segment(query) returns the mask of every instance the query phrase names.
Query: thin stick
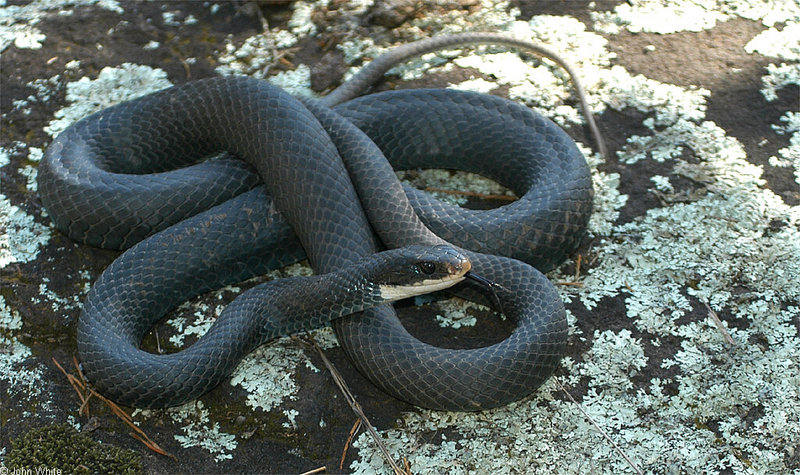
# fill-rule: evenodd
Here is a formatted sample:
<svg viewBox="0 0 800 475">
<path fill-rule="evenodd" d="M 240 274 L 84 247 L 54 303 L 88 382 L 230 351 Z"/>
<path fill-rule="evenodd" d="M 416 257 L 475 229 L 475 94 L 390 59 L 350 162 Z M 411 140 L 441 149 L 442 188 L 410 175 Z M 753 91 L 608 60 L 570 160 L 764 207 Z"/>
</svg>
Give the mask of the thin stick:
<svg viewBox="0 0 800 475">
<path fill-rule="evenodd" d="M 708 314 L 722 335 L 724 340 L 730 345 L 735 345 L 736 343 L 730 334 L 724 326 L 717 313 L 712 309 L 708 303 L 704 301 L 703 303 L 707 309 L 709 313 Z"/>
<path fill-rule="evenodd" d="M 163 352 L 160 345 L 160 338 L 157 327 L 153 329 L 157 347 L 157 353 L 159 354 L 163 354 Z"/>
<path fill-rule="evenodd" d="M 554 285 L 564 286 L 579 287 L 583 287 L 584 284 L 581 282 L 576 282 L 560 281 L 558 282 L 554 282 Z"/>
<path fill-rule="evenodd" d="M 515 196 L 492 194 L 487 194 L 463 190 L 452 190 L 433 187 L 426 187 L 425 191 L 442 193 L 462 196 L 475 197 L 488 200 L 509 201 L 515 201 L 519 199 Z"/>
<path fill-rule="evenodd" d="M 339 388 L 345 399 L 351 408 L 365 426 L 387 462 L 392 468 L 396 475 L 411 475 L 404 470 L 393 460 L 376 429 L 370 422 L 339 372 L 333 365 L 311 335 L 307 333 L 306 335 L 314 349 L 317 351 L 326 367 L 331 374 L 335 383 Z"/>
<path fill-rule="evenodd" d="M 327 470 L 326 466 L 322 466 L 315 469 L 305 472 L 299 475 L 311 475 L 319 473 L 321 473 Z"/>
<path fill-rule="evenodd" d="M 87 382 L 82 373 L 77 359 L 73 357 L 73 362 L 78 376 L 68 373 L 56 359 L 52 358 L 53 362 L 64 375 L 76 391 L 81 401 L 78 413 L 89 417 L 89 400 L 94 396 L 106 404 L 116 416 L 134 431 L 132 437 L 138 440 L 151 450 L 161 455 L 167 456 L 177 460 L 175 456 L 167 452 L 151 439 L 147 435 L 142 429 L 135 425 L 130 415 L 115 403 L 89 387 Z"/>
<path fill-rule="evenodd" d="M 119 419 L 120 419 L 134 431 L 133 437 L 141 442 L 151 450 L 161 455 L 170 457 L 177 461 L 178 459 L 173 455 L 166 451 L 150 438 L 142 429 L 135 425 L 131 416 L 115 403 L 92 389 L 90 389 L 90 393 L 105 403 Z"/>
<path fill-rule="evenodd" d="M 348 450 L 355 435 L 362 424 L 361 419 L 357 418 L 353 426 L 350 431 L 348 438 L 343 449 L 343 450 L 340 462 L 339 469 L 342 470 L 346 457 Z"/>
<path fill-rule="evenodd" d="M 643 473 L 639 468 L 622 450 L 610 437 L 591 417 L 572 396 L 554 375 L 552 379 L 566 395 L 571 402 L 574 403 L 577 408 L 612 446 L 626 461 L 633 470 L 639 475 L 643 475 Z"/>
<path fill-rule="evenodd" d="M 634 291 L 633 289 L 627 281 L 624 281 L 624 285 L 628 291 L 632 294 L 634 293 Z"/>
<path fill-rule="evenodd" d="M 88 399 L 85 395 L 85 385 L 77 378 L 73 375 L 66 372 L 66 371 L 54 357 L 52 357 L 52 361 L 57 367 L 64 375 L 67 379 L 70 384 L 76 392 L 78 396 L 81 401 L 81 405 L 79 410 L 79 414 L 82 414 Z M 88 415 L 88 408 L 87 410 L 87 417 Z"/>
</svg>

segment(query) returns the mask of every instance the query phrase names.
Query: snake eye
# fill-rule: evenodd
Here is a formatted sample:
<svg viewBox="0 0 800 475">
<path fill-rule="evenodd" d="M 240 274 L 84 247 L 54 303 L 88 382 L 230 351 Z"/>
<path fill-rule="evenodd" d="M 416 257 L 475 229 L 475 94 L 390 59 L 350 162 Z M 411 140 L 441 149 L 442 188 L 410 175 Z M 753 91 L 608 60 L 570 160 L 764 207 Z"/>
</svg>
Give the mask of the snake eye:
<svg viewBox="0 0 800 475">
<path fill-rule="evenodd" d="M 435 270 L 435 266 L 433 263 L 429 262 L 420 262 L 419 264 L 418 262 L 418 267 L 422 273 L 426 274 L 427 275 L 433 274 Z"/>
</svg>

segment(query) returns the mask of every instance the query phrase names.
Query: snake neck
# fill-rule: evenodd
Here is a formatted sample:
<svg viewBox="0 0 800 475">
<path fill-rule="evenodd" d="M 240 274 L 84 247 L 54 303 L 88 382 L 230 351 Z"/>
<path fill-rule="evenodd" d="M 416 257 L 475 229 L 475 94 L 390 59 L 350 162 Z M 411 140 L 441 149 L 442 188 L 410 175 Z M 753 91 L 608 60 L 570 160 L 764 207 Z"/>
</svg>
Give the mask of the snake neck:
<svg viewBox="0 0 800 475">
<path fill-rule="evenodd" d="M 248 321 L 258 326 L 258 345 L 281 336 L 323 326 L 332 320 L 386 303 L 379 284 L 370 279 L 368 265 L 359 263 L 345 269 L 321 275 L 302 277 L 292 277 L 266 283 L 255 287 L 242 294 L 228 306 L 219 318 Z"/>
</svg>

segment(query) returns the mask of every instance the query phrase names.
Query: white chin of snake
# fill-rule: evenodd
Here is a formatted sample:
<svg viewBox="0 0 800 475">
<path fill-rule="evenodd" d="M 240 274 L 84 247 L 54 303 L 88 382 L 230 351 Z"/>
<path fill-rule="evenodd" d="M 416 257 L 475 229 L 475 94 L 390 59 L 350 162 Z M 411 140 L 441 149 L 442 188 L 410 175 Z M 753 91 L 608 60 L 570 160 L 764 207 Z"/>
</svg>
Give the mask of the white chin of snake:
<svg viewBox="0 0 800 475">
<path fill-rule="evenodd" d="M 450 287 L 463 280 L 465 276 L 455 276 L 443 279 L 436 279 L 424 280 L 416 284 L 410 285 L 380 285 L 381 297 L 387 301 L 395 301 L 419 295 L 430 293 Z"/>
</svg>

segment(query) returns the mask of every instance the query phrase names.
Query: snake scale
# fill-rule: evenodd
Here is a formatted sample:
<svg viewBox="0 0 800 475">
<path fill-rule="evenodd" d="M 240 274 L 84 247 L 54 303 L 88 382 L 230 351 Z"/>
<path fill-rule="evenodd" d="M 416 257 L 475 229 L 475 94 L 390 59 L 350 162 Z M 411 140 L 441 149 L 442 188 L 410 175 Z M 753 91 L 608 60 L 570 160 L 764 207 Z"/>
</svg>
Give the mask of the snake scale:
<svg viewBox="0 0 800 475">
<path fill-rule="evenodd" d="M 210 78 L 181 84 L 98 112 L 73 124 L 52 142 L 38 170 L 41 199 L 57 227 L 70 237 L 96 246 L 128 249 L 104 271 L 88 295 L 78 323 L 78 352 L 86 376 L 101 392 L 120 403 L 141 407 L 173 406 L 198 397 L 224 379 L 250 350 L 272 337 L 330 322 L 344 351 L 363 374 L 387 392 L 414 405 L 443 410 L 479 410 L 503 405 L 529 394 L 552 374 L 565 350 L 567 327 L 564 308 L 554 287 L 544 275 L 577 247 L 588 223 L 593 193 L 588 164 L 571 139 L 551 121 L 510 100 L 471 92 L 429 89 L 381 92 L 353 99 L 396 63 L 425 52 L 472 43 L 497 43 L 549 55 L 536 45 L 488 32 L 434 38 L 404 45 L 374 60 L 349 82 L 321 100 L 299 100 L 264 81 L 239 77 Z M 321 316 L 317 307 L 356 288 L 357 275 L 379 250 L 417 246 L 443 246 L 449 243 L 469 259 L 473 272 L 493 282 L 494 300 L 463 283 L 452 288 L 455 293 L 490 304 L 496 301 L 517 326 L 505 340 L 480 349 L 442 349 L 420 342 L 403 328 L 390 305 L 380 305 L 340 318 L 345 313 L 379 303 L 373 301 Z M 186 350 L 158 356 L 138 349 L 145 332 L 173 307 L 194 296 L 305 258 L 321 277 L 267 283 L 242 294 L 228 306 L 206 335 Z M 393 169 L 450 168 L 480 173 L 512 189 L 521 199 L 487 212 L 452 207 L 398 182 Z M 344 272 L 351 280 L 333 281 Z M 223 151 L 229 154 L 203 161 Z"/>
</svg>

